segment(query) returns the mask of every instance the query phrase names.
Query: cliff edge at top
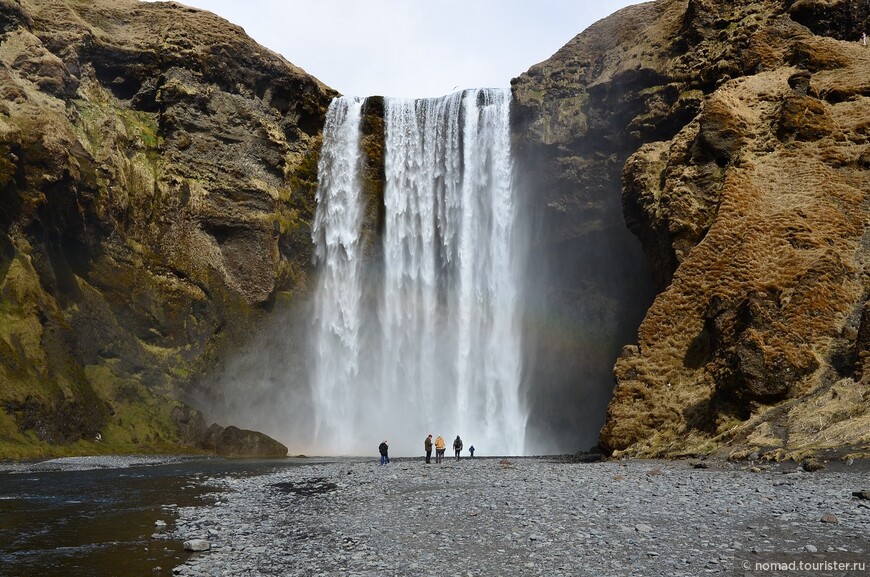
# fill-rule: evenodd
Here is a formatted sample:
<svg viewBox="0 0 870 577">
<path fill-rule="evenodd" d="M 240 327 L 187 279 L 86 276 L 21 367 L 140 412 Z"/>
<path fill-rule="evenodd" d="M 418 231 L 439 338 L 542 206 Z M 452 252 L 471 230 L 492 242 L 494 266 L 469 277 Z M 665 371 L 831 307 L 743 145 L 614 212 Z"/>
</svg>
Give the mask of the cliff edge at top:
<svg viewBox="0 0 870 577">
<path fill-rule="evenodd" d="M 806 0 L 787 1 L 661 0 L 628 8 L 588 28 L 550 59 L 513 81 L 524 150 L 542 155 L 566 181 L 573 170 L 581 183 L 615 165 L 622 171 L 622 210 L 627 227 L 641 240 L 659 292 L 640 326 L 635 344 L 625 346 L 615 366 L 616 383 L 599 444 L 610 453 L 649 456 L 719 453 L 740 457 L 755 453 L 774 459 L 870 452 L 870 315 L 867 235 L 870 210 L 870 50 L 860 42 L 861 32 L 870 28 L 870 5 L 865 2 Z M 547 207 L 565 214 L 604 205 L 607 199 L 584 188 L 547 188 Z M 573 235 L 567 223 L 553 234 Z"/>
<path fill-rule="evenodd" d="M 325 110 L 334 92 L 279 56 L 259 46 L 240 29 L 211 14 L 172 3 L 145 3 L 132 0 L 0 0 L 0 357 L 0 437 L 5 457 L 56 453 L 160 450 L 205 435 L 203 417 L 177 401 L 193 394 L 197 376 L 214 364 L 217 352 L 235 344 L 249 323 L 277 301 L 307 289 L 317 156 Z"/>
</svg>

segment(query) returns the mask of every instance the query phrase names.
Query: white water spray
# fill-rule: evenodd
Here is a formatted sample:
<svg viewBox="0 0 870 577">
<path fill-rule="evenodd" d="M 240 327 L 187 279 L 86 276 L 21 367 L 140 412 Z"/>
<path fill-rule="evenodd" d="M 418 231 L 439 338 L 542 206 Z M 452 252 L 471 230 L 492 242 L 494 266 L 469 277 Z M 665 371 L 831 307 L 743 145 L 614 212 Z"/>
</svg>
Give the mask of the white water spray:
<svg viewBox="0 0 870 577">
<path fill-rule="evenodd" d="M 316 446 L 329 453 L 369 454 L 384 437 L 388 438 L 394 454 L 420 454 L 426 434 L 443 435 L 449 443 L 458 434 L 482 454 L 523 454 L 526 414 L 519 397 L 521 354 L 518 287 L 522 268 L 514 237 L 516 210 L 512 194 L 509 131 L 509 92 L 501 90 L 472 90 L 437 99 L 385 101 L 385 219 L 382 263 L 361 263 L 360 246 L 361 215 L 359 130 L 360 100 L 338 98 L 330 108 L 324 135 L 314 232 L 320 280 L 316 298 L 317 359 L 313 382 L 317 421 Z M 379 272 L 372 288 L 362 281 L 364 266 Z M 369 290 L 375 295 L 363 306 Z"/>
</svg>

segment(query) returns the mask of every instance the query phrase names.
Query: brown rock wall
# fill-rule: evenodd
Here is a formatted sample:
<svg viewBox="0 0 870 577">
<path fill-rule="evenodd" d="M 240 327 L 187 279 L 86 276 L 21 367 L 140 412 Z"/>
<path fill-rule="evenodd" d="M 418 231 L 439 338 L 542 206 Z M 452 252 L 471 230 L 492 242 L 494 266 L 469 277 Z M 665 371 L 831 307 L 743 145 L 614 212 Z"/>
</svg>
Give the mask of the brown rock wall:
<svg viewBox="0 0 870 577">
<path fill-rule="evenodd" d="M 566 207 L 611 207 L 612 171 L 596 189 L 588 176 L 574 177 L 558 167 L 569 154 L 592 175 L 615 165 L 622 170 L 622 207 L 625 225 L 642 241 L 659 293 L 637 331 L 637 344 L 624 346 L 614 369 L 616 384 L 599 440 L 605 449 L 640 455 L 668 455 L 715 451 L 726 446 L 736 457 L 760 448 L 774 458 L 826 451 L 868 450 L 870 392 L 862 379 L 866 342 L 859 337 L 868 291 L 866 276 L 867 171 L 868 51 L 845 21 L 848 2 L 727 2 L 714 0 L 660 1 L 623 10 L 579 35 L 549 60 L 534 67 L 514 82 L 519 118 L 529 131 L 519 138 L 521 150 L 538 154 L 558 186 L 541 186 L 539 204 L 566 213 L 547 234 L 566 235 L 603 223 L 602 211 Z M 810 18 L 823 4 L 832 10 L 826 20 Z M 848 13 L 862 23 L 867 15 Z"/>
<path fill-rule="evenodd" d="M 29 357 L 45 349 L 45 367 L 11 362 L 22 354 L 11 352 L 0 365 L 3 398 L 18 407 L 29 397 L 49 407 L 76 406 L 85 396 L 107 410 L 79 433 L 89 439 L 99 430 L 104 443 L 117 443 L 117 450 L 134 450 L 148 439 L 173 442 L 171 421 L 175 399 L 210 393 L 206 376 L 225 346 L 233 346 L 281 293 L 304 293 L 311 261 L 309 223 L 313 216 L 313 194 L 322 122 L 332 91 L 279 56 L 255 44 L 240 28 L 210 14 L 172 3 L 147 3 L 132 1 L 0 0 L 0 154 L 0 223 L 0 288 L 4 295 L 27 295 L 0 303 L 0 336 L 10 352 L 27 341 Z M 0 415 L 0 430 L 16 440 L 22 429 Z M 50 352 L 45 336 L 48 325 L 61 333 Z"/>
</svg>

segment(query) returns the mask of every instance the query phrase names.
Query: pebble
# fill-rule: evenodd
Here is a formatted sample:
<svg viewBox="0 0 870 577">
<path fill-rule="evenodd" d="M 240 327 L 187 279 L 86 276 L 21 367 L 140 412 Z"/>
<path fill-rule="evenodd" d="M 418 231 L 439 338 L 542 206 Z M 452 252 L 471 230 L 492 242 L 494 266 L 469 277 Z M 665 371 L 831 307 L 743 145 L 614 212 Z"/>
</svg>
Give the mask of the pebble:
<svg viewBox="0 0 870 577">
<path fill-rule="evenodd" d="M 201 478 L 200 482 L 216 492 L 199 507 L 179 507 L 171 536 L 186 543 L 200 538 L 212 548 L 194 554 L 172 572 L 177 575 L 276 577 L 350 575 L 365 577 L 404 575 L 612 575 L 693 577 L 704 574 L 729 575 L 738 559 L 778 554 L 810 554 L 821 550 L 861 556 L 870 555 L 870 517 L 850 495 L 866 471 L 829 471 L 791 477 L 773 467 L 755 473 L 724 462 L 700 470 L 685 462 L 606 461 L 579 465 L 537 458 L 511 458 L 508 468 L 495 459 L 473 459 L 433 466 L 410 460 L 395 460 L 385 468 L 375 461 L 341 460 L 287 468 L 261 475 Z M 287 486 L 307 488 L 304 493 L 287 492 Z M 839 522 L 818 522 L 828 514 Z M 219 495 L 221 506 L 208 505 Z"/>
<path fill-rule="evenodd" d="M 195 552 L 206 551 L 211 548 L 211 544 L 207 540 L 203 539 L 192 539 L 190 540 L 184 541 L 183 546 L 186 551 L 191 551 Z"/>
</svg>

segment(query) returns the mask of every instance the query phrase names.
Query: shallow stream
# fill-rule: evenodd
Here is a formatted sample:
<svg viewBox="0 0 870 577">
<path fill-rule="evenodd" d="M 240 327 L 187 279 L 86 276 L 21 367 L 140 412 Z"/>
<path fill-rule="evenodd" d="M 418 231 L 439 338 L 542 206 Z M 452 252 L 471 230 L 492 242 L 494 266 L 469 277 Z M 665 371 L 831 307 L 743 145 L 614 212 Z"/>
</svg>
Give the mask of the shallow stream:
<svg viewBox="0 0 870 577">
<path fill-rule="evenodd" d="M 0 473 L 0 577 L 74 577 L 155 576 L 172 575 L 172 569 L 186 560 L 189 555 L 178 540 L 151 537 L 172 530 L 176 518 L 176 508 L 212 502 L 220 496 L 197 481 L 213 476 L 262 474 L 308 463 L 307 459 L 225 461 L 221 459 L 174 459 L 162 464 L 142 464 L 142 459 L 111 458 L 86 461 L 61 459 L 21 466 L 6 466 Z M 165 521 L 166 528 L 155 526 L 156 521 Z"/>
</svg>

